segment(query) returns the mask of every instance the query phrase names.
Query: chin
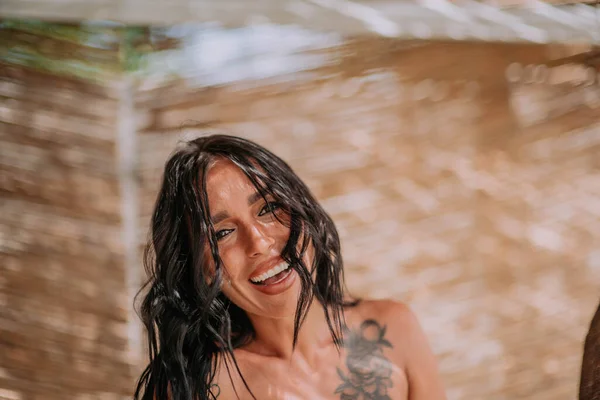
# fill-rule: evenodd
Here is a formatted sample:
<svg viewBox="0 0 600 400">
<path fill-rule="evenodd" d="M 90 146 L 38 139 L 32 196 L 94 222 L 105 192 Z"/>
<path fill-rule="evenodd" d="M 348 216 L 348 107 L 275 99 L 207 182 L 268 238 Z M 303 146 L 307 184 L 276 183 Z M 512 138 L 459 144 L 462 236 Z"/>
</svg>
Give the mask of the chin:
<svg viewBox="0 0 600 400">
<path fill-rule="evenodd" d="M 301 292 L 301 284 L 299 278 L 290 289 L 286 292 L 276 296 L 264 296 L 269 298 L 263 299 L 265 307 L 261 307 L 264 311 L 261 313 L 263 317 L 279 319 L 293 318 L 295 315 L 299 297 Z"/>
</svg>

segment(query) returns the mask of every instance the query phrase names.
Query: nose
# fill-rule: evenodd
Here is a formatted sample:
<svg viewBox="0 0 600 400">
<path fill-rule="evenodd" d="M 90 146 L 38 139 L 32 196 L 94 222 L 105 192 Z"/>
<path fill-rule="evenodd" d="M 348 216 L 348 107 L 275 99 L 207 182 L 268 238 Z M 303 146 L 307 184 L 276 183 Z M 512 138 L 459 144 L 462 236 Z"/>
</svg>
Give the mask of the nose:
<svg viewBox="0 0 600 400">
<path fill-rule="evenodd" d="M 249 257 L 254 257 L 266 254 L 270 251 L 275 243 L 275 239 L 270 235 L 268 233 L 265 228 L 259 224 L 252 224 L 248 229 L 248 234 L 247 253 Z"/>
</svg>

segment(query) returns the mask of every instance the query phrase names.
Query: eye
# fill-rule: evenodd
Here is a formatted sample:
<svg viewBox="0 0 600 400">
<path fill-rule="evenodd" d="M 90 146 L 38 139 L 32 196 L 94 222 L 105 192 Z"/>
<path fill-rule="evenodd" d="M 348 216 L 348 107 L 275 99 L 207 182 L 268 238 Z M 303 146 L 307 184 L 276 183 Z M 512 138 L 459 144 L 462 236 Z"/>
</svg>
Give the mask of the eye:
<svg viewBox="0 0 600 400">
<path fill-rule="evenodd" d="M 224 238 L 230 234 L 232 231 L 233 233 L 233 229 L 224 229 L 216 232 L 217 241 L 218 240 L 220 240 Z"/>
<path fill-rule="evenodd" d="M 281 208 L 281 204 L 274 202 L 267 202 L 263 208 L 261 210 L 258 215 L 263 216 L 268 213 L 272 213 Z"/>
</svg>

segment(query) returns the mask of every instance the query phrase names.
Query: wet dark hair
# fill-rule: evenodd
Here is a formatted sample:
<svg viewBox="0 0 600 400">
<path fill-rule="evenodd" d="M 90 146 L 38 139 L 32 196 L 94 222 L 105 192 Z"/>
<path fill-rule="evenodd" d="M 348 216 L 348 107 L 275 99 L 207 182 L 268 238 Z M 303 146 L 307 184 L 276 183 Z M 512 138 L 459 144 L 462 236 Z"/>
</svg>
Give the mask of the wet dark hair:
<svg viewBox="0 0 600 400">
<path fill-rule="evenodd" d="M 259 145 L 239 137 L 217 134 L 186 141 L 166 162 L 163 179 L 152 217 L 149 241 L 145 251 L 144 261 L 149 279 L 138 295 L 145 294 L 141 305 L 140 316 L 146 328 L 149 348 L 149 363 L 138 381 L 134 397 L 141 400 L 158 399 L 217 399 L 218 393 L 211 391 L 220 359 L 224 361 L 231 379 L 231 360 L 247 390 L 251 390 L 241 374 L 233 353 L 234 349 L 250 342 L 254 337 L 254 330 L 246 313 L 227 298 L 220 290 L 224 277 L 214 229 L 211 222 L 206 187 L 207 172 L 213 162 L 220 158 L 228 159 L 241 169 L 265 200 L 267 195 L 271 195 L 287 214 L 286 223 L 290 229 L 290 236 L 280 256 L 299 274 L 302 286 L 295 317 L 293 346 L 297 343 L 298 331 L 314 298 L 322 305 L 333 341 L 339 349 L 345 324 L 343 308 L 357 302 L 346 302 L 339 237 L 333 221 L 315 199 L 307 187 L 283 160 Z M 314 246 L 314 261 L 310 268 L 301 260 L 309 242 Z M 209 270 L 206 248 L 207 243 L 216 269 Z"/>
</svg>

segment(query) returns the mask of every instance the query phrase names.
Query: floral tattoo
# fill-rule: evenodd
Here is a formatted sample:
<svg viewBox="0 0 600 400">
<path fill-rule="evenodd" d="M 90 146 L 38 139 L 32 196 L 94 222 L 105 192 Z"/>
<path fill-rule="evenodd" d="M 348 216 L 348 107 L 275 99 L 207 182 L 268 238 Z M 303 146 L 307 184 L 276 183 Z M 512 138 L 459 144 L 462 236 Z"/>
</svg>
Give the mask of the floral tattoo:
<svg viewBox="0 0 600 400">
<path fill-rule="evenodd" d="M 346 359 L 347 375 L 338 367 L 337 371 L 342 381 L 334 393 L 341 395 L 340 400 L 392 400 L 388 395 L 388 389 L 392 387 L 392 382 L 391 378 L 392 370 L 391 362 L 382 354 L 385 347 L 392 348 L 391 343 L 384 338 L 386 331 L 386 326 L 382 326 L 374 320 L 370 319 L 363 322 L 358 330 L 353 331 L 347 330 L 343 346 L 349 351 Z"/>
</svg>

